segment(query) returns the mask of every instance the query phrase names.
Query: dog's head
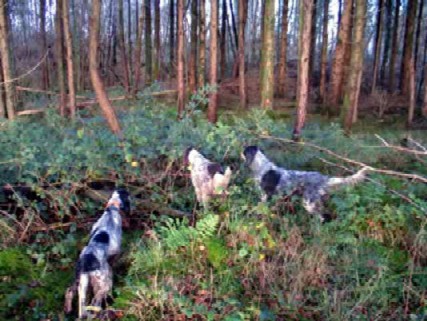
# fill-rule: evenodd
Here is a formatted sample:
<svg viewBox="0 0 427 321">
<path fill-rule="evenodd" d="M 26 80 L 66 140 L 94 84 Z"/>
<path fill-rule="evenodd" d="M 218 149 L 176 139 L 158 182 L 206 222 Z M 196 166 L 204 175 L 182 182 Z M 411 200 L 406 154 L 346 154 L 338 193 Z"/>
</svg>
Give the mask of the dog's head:
<svg viewBox="0 0 427 321">
<path fill-rule="evenodd" d="M 245 148 L 242 154 L 242 158 L 244 159 L 245 163 L 245 165 L 250 166 L 252 163 L 257 153 L 261 151 L 260 150 L 257 146 L 252 145 Z"/>
<path fill-rule="evenodd" d="M 126 189 L 122 188 L 117 188 L 113 193 L 108 204 L 116 205 L 122 211 L 127 214 L 129 214 L 131 209 L 130 195 L 128 191 Z"/>
<path fill-rule="evenodd" d="M 190 154 L 192 150 L 195 150 L 193 146 L 189 146 L 191 147 L 186 148 L 184 152 L 183 158 L 183 162 L 184 166 L 188 166 L 190 163 Z"/>
</svg>

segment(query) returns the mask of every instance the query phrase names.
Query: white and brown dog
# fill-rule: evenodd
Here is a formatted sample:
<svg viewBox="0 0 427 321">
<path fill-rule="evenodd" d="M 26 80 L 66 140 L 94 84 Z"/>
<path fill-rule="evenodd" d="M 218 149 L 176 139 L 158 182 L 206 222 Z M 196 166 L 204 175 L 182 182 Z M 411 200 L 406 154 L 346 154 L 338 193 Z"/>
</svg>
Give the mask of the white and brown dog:
<svg viewBox="0 0 427 321">
<path fill-rule="evenodd" d="M 93 226 L 91 232 L 89 241 L 80 254 L 77 262 L 74 283 L 66 290 L 64 309 L 66 313 L 70 313 L 72 309 L 72 301 L 76 292 L 78 292 L 78 314 L 79 318 L 87 316 L 86 298 L 88 293 L 89 286 L 91 286 L 93 291 L 93 298 L 90 305 L 99 309 L 105 301 L 112 288 L 112 269 L 110 263 L 119 255 L 121 247 L 122 231 L 122 220 L 120 211 L 126 212 L 130 212 L 130 203 L 128 191 L 122 190 L 115 190 L 112 195 L 103 214 Z"/>
<path fill-rule="evenodd" d="M 364 180 L 366 172 L 371 168 L 365 166 L 355 174 L 347 177 L 331 177 L 323 175 L 318 172 L 310 171 L 287 170 L 276 165 L 268 159 L 264 153 L 256 146 L 249 146 L 244 149 L 242 157 L 244 158 L 246 164 L 252 171 L 254 179 L 262 192 L 262 201 L 270 200 L 272 196 L 277 194 L 288 195 L 292 195 L 296 194 L 302 196 L 304 208 L 311 214 L 316 214 L 320 215 L 322 221 L 328 218 L 324 212 L 324 203 L 327 199 L 331 191 L 342 186 L 353 185 Z"/>
<path fill-rule="evenodd" d="M 195 149 L 191 147 L 186 150 L 184 157 L 184 164 L 188 165 L 191 173 L 191 179 L 196 195 L 198 202 L 202 204 L 205 208 L 213 196 L 223 195 L 227 195 L 227 190 L 230 180 L 232 172 L 230 167 L 227 167 L 224 172 L 222 166 L 205 158 L 202 154 Z"/>
</svg>

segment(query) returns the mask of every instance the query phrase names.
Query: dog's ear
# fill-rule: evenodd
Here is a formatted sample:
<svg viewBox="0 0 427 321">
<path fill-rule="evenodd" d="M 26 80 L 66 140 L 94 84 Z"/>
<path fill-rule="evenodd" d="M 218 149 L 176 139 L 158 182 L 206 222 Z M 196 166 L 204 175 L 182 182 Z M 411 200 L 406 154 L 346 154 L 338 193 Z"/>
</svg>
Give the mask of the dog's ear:
<svg viewBox="0 0 427 321">
<path fill-rule="evenodd" d="M 183 162 L 184 166 L 187 166 L 189 163 L 189 156 L 190 152 L 195 148 L 193 146 L 189 146 L 191 147 L 186 148 L 184 152 L 183 158 Z"/>
<path fill-rule="evenodd" d="M 257 146 L 249 146 L 245 148 L 242 155 L 245 161 L 245 163 L 248 167 L 252 163 L 259 149 Z"/>
<path fill-rule="evenodd" d="M 222 166 L 217 163 L 210 163 L 207 168 L 208 170 L 208 172 L 211 178 L 213 178 L 215 174 L 219 173 L 220 174 L 224 174 L 224 170 L 223 170 Z"/>
<path fill-rule="evenodd" d="M 116 191 L 119 196 L 121 205 L 120 206 L 120 210 L 128 214 L 129 213 L 130 213 L 131 208 L 130 195 L 129 193 L 126 189 L 122 188 L 118 188 Z"/>
</svg>

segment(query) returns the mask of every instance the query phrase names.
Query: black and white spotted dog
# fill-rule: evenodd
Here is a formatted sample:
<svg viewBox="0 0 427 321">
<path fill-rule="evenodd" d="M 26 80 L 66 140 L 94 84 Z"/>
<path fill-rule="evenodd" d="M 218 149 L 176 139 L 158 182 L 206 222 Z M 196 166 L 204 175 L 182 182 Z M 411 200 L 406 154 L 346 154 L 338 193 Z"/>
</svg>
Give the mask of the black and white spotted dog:
<svg viewBox="0 0 427 321">
<path fill-rule="evenodd" d="M 66 290 L 64 309 L 66 313 L 70 313 L 72 309 L 72 301 L 76 292 L 78 292 L 78 314 L 79 318 L 87 316 L 86 298 L 90 286 L 93 291 L 93 297 L 91 305 L 99 308 L 106 299 L 112 288 L 112 269 L 110 264 L 119 254 L 121 249 L 122 229 L 122 220 L 120 211 L 126 212 L 130 212 L 130 203 L 128 191 L 123 190 L 115 190 L 107 204 L 106 208 L 103 214 L 93 226 L 91 232 L 89 241 L 87 245 L 82 251 L 77 262 L 75 278 L 74 283 Z"/>
<path fill-rule="evenodd" d="M 263 152 L 256 146 L 250 146 L 245 148 L 242 155 L 247 166 L 252 170 L 253 176 L 262 193 L 262 201 L 270 200 L 274 194 L 292 195 L 296 194 L 302 196 L 304 208 L 311 214 L 319 214 L 323 222 L 326 218 L 324 211 L 324 203 L 327 199 L 330 192 L 341 186 L 356 184 L 364 179 L 369 167 L 364 167 L 355 174 L 347 177 L 331 177 L 323 175 L 318 172 L 310 171 L 287 170 L 279 167 L 269 160 Z"/>
<path fill-rule="evenodd" d="M 220 195 L 226 195 L 232 172 L 230 167 L 227 167 L 224 172 L 222 166 L 205 158 L 202 154 L 195 149 L 190 147 L 186 151 L 184 157 L 184 163 L 189 167 L 191 174 L 191 179 L 196 195 L 198 202 L 202 204 L 206 207 L 213 196 Z"/>
</svg>

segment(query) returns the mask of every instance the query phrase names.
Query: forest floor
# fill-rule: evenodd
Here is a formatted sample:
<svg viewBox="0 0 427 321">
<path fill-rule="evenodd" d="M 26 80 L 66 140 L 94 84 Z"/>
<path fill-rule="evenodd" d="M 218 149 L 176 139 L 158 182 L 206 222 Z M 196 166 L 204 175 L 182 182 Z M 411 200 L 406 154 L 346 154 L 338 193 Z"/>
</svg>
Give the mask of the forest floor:
<svg viewBox="0 0 427 321">
<path fill-rule="evenodd" d="M 66 316 L 62 311 L 64 291 L 72 282 L 76 257 L 87 241 L 91 225 L 102 212 L 103 204 L 115 185 L 127 186 L 133 197 L 133 209 L 130 217 L 124 217 L 123 255 L 114 269 L 114 302 L 110 309 L 111 314 L 98 316 L 131 320 L 424 320 L 427 316 L 427 183 L 373 171 L 367 181 L 357 186 L 336 191 L 327 205 L 334 219 L 325 225 L 305 212 L 298 198 L 277 198 L 269 204 L 261 203 L 256 189 L 240 159 L 240 153 L 246 144 L 259 144 L 273 160 L 287 168 L 319 171 L 333 176 L 344 176 L 358 169 L 349 159 L 381 169 L 427 177 L 427 159 L 421 148 L 427 146 L 427 138 L 423 130 L 405 131 L 405 118 L 398 113 L 387 114 L 379 121 L 374 112 L 363 112 L 351 138 L 345 137 L 336 119 L 328 119 L 311 109 L 301 145 L 287 142 L 292 130 L 293 112 L 291 100 L 277 100 L 274 112 L 264 112 L 254 108 L 248 111 L 235 111 L 239 100 L 225 80 L 220 91 L 220 120 L 216 126 L 206 123 L 203 114 L 203 97 L 196 97 L 190 102 L 191 112 L 180 122 L 176 122 L 176 110 L 166 102 L 148 98 L 135 101 L 123 101 L 115 103 L 127 141 L 121 145 L 106 127 L 103 119 L 94 108 L 81 109 L 79 121 L 69 122 L 50 110 L 44 114 L 24 117 L 13 123 L 3 123 L 1 127 L 0 180 L 4 193 L 0 197 L 0 320 L 73 320 L 76 315 Z M 181 164 L 182 153 L 188 145 L 196 146 L 211 159 L 233 167 L 234 171 L 230 195 L 207 211 L 197 209 L 188 171 Z M 405 145 L 420 153 L 407 153 L 392 147 L 400 146 L 403 138 L 420 145 Z M 252 107 L 257 99 L 254 95 L 250 100 Z"/>
</svg>

